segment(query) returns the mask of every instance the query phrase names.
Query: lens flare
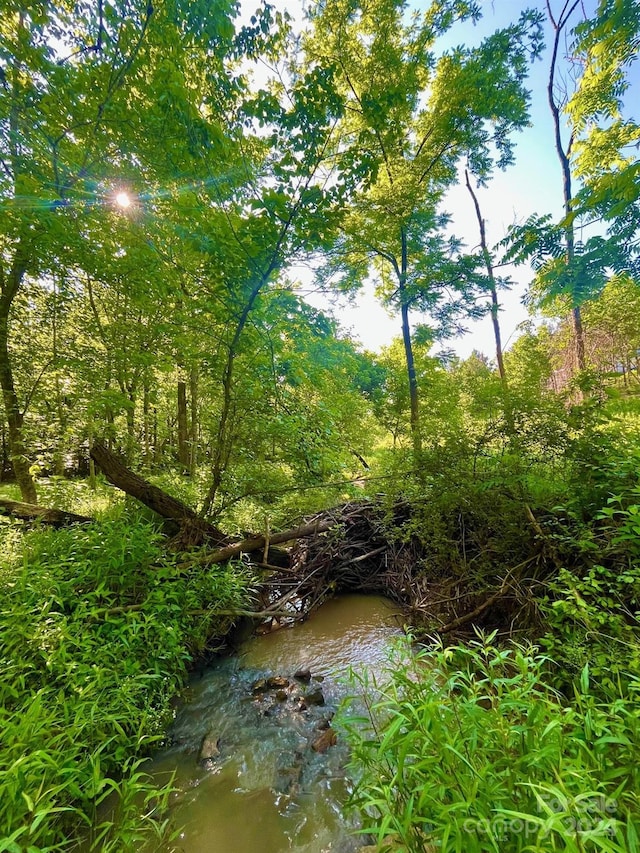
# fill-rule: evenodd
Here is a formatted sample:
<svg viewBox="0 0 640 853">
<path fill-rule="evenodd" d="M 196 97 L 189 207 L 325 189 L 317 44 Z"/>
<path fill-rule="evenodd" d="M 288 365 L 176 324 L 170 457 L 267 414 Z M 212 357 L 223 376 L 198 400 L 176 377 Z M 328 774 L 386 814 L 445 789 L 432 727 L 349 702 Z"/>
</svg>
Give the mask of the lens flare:
<svg viewBox="0 0 640 853">
<path fill-rule="evenodd" d="M 121 208 L 126 209 L 130 207 L 132 203 L 132 200 L 129 194 L 125 191 L 119 191 L 115 196 L 115 201 L 117 205 Z"/>
</svg>

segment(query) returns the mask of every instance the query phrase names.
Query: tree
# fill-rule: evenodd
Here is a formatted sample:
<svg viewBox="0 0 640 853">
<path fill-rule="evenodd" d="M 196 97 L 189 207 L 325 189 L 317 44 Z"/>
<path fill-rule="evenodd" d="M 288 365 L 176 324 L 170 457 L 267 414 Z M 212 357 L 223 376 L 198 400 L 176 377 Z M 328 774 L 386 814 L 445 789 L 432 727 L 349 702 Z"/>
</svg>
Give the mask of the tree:
<svg viewBox="0 0 640 853">
<path fill-rule="evenodd" d="M 554 32 L 547 85 L 547 98 L 553 121 L 555 151 L 561 168 L 562 177 L 564 212 L 564 238 L 566 270 L 568 274 L 575 345 L 575 355 L 577 370 L 582 371 L 585 367 L 585 353 L 578 285 L 574 281 L 576 276 L 572 275 L 576 257 L 573 211 L 574 194 L 572 184 L 571 155 L 575 137 L 575 130 L 571 127 L 567 142 L 563 141 L 563 125 L 561 111 L 568 101 L 568 96 L 563 79 L 558 69 L 560 41 L 567 29 L 567 25 L 575 11 L 580 9 L 580 0 L 565 0 L 560 12 L 556 17 L 552 10 L 551 3 L 547 0 L 547 13 Z"/>
<path fill-rule="evenodd" d="M 633 0 L 600 0 L 595 17 L 583 21 L 575 30 L 576 40 L 575 49 L 582 66 L 582 73 L 577 87 L 565 110 L 577 134 L 573 155 L 575 175 L 585 183 L 577 199 L 576 214 L 592 217 L 601 216 L 607 222 L 611 241 L 626 260 L 629 270 L 638 273 L 638 229 L 640 225 L 640 161 L 637 155 L 637 148 L 640 141 L 640 124 L 624 110 L 624 96 L 629 91 L 631 66 L 637 59 L 640 48 L 640 6 Z"/>
<path fill-rule="evenodd" d="M 491 301 L 490 311 L 494 335 L 496 354 L 496 360 L 501 381 L 506 391 L 506 374 L 505 370 L 499 318 L 498 280 L 495 274 L 495 263 L 487 243 L 485 221 L 482 214 L 476 191 L 471 182 L 468 169 L 465 169 L 465 183 L 473 203 L 479 230 L 481 256 L 486 271 L 487 283 Z"/>
<path fill-rule="evenodd" d="M 242 104 L 243 134 L 253 127 L 253 154 L 241 160 L 245 176 L 243 185 L 228 203 L 208 212 L 200 241 L 205 267 L 213 272 L 206 287 L 213 289 L 228 311 L 222 343 L 225 352 L 221 377 L 222 399 L 213 451 L 210 483 L 203 507 L 205 515 L 212 510 L 229 460 L 234 438 L 234 386 L 237 360 L 242 350 L 245 331 L 262 299 L 290 263 L 313 252 L 328 241 L 332 226 L 332 212 L 344 191 L 341 181 L 327 182 L 325 162 L 342 105 L 334 93 L 331 69 L 316 67 L 298 71 L 293 66 L 286 86 L 278 79 Z"/>
<path fill-rule="evenodd" d="M 0 196 L 3 212 L 0 240 L 0 376 L 12 463 L 24 501 L 35 502 L 36 493 L 23 432 L 24 409 L 14 379 L 10 341 L 12 308 L 26 276 L 41 276 L 62 260 L 71 245 L 83 243 L 86 214 L 96 215 L 118 184 L 116 175 L 136 170 L 136 151 L 155 126 L 148 109 L 157 116 L 167 89 L 163 73 L 172 63 L 164 58 L 180 49 L 184 57 L 199 39 L 205 52 L 215 46 L 226 56 L 234 33 L 230 23 L 231 5 L 217 4 L 195 14 L 188 3 L 161 4 L 157 11 L 147 0 L 125 2 L 103 0 L 99 3 L 40 2 L 26 6 L 12 2 L 5 4 L 0 29 L 0 83 L 4 96 L 0 102 Z M 173 91 L 177 86 L 175 75 L 171 80 Z"/>
<path fill-rule="evenodd" d="M 339 168 L 360 177 L 342 224 L 342 233 L 324 275 L 338 280 L 342 288 L 358 287 L 368 275 L 374 275 L 383 298 L 400 311 L 411 407 L 411 424 L 414 450 L 419 456 L 421 445 L 419 393 L 410 322 L 410 309 L 429 310 L 438 320 L 450 320 L 461 297 L 464 302 L 464 284 L 475 265 L 459 255 L 459 243 L 441 236 L 445 219 L 436 212 L 443 193 L 455 178 L 458 159 L 468 152 L 471 169 L 485 177 L 494 164 L 493 150 L 499 165 L 506 165 L 512 158 L 509 131 L 526 125 L 528 96 L 523 86 L 529 58 L 540 50 L 539 15 L 526 11 L 518 23 L 489 37 L 476 49 L 457 48 L 438 56 L 435 43 L 456 21 L 479 17 L 478 5 L 454 1 L 432 3 L 422 15 L 415 14 L 408 22 L 406 5 L 398 0 L 333 0 L 320 6 L 313 17 L 313 31 L 306 43 L 307 54 L 335 71 L 337 84 L 346 105 L 338 144 L 333 153 Z M 446 307 L 446 293 L 452 293 L 453 301 Z"/>
<path fill-rule="evenodd" d="M 633 256 L 637 253 L 638 195 L 635 183 L 638 172 L 637 158 L 623 154 L 625 148 L 640 138 L 637 123 L 622 118 L 622 98 L 628 86 L 628 68 L 635 57 L 640 28 L 640 14 L 634 0 L 601 0 L 596 18 L 579 21 L 570 31 L 569 22 L 583 9 L 579 0 L 566 0 L 556 15 L 547 0 L 547 14 L 553 30 L 547 90 L 548 101 L 553 120 L 555 148 L 562 174 L 564 214 L 560 222 L 554 223 L 549 215 L 533 216 L 523 225 L 513 229 L 507 241 L 512 246 L 506 256 L 520 262 L 530 259 L 537 273 L 531 293 L 533 302 L 539 306 L 552 303 L 571 312 L 575 370 L 582 371 L 587 366 L 582 314 L 582 304 L 600 294 L 612 271 L 619 273 L 634 270 Z M 610 239 L 596 234 L 584 241 L 576 239 L 575 223 L 580 220 L 588 226 L 601 217 L 609 220 Z M 561 71 L 559 53 L 562 40 L 573 38 L 569 70 L 573 91 L 567 88 L 567 70 Z M 575 187 L 576 180 L 586 180 L 586 186 L 577 193 Z"/>
</svg>

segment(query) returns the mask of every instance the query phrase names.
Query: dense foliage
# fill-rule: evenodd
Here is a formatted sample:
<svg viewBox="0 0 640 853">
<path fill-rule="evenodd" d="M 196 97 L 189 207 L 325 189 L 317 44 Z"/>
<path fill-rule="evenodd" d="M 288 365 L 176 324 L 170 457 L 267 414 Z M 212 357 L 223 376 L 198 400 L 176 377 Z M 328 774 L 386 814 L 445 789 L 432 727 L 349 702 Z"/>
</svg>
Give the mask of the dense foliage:
<svg viewBox="0 0 640 853">
<path fill-rule="evenodd" d="M 454 853 L 482 851 L 603 851 L 619 853 L 638 849 L 637 753 L 640 746 L 640 720 L 637 704 L 638 680 L 635 676 L 629 693 L 604 702 L 591 689 L 588 665 L 583 669 L 570 704 L 546 683 L 548 661 L 532 649 L 517 645 L 507 649 L 494 646 L 489 636 L 464 647 L 436 647 L 418 654 L 410 665 L 396 666 L 391 683 L 377 692 L 369 684 L 360 684 L 366 701 L 367 715 L 349 714 L 346 725 L 355 727 L 353 767 L 364 775 L 354 799 L 366 816 L 363 832 L 374 831 L 381 850 L 400 849 L 415 852 L 433 849 Z"/>
<path fill-rule="evenodd" d="M 34 530 L 25 534 L 12 524 L 1 525 L 0 639 L 3 679 L 0 687 L 2 720 L 0 834 L 4 851 L 69 850 L 81 840 L 92 850 L 124 851 L 154 832 L 160 839 L 168 829 L 164 817 L 172 784 L 161 789 L 144 773 L 143 762 L 153 745 L 161 741 L 172 714 L 172 701 L 182 687 L 188 667 L 203 654 L 208 644 L 228 630 L 229 618 L 215 613 L 246 606 L 249 577 L 228 566 L 196 576 L 184 572 L 163 550 L 159 533 L 127 506 L 86 527 L 56 531 Z"/>
<path fill-rule="evenodd" d="M 265 2 L 251 15 L 228 2 L 112 0 L 23 4 L 5 0 L 0 13 L 0 496 L 92 515 L 93 523 L 62 531 L 7 521 L 0 526 L 1 695 L 0 851 L 131 850 L 149 830 L 163 837 L 169 789 L 154 789 L 140 762 L 160 739 L 189 667 L 231 626 L 233 613 L 246 607 L 253 581 L 242 565 L 195 570 L 169 549 L 157 521 L 115 498 L 88 457 L 97 440 L 230 534 L 281 527 L 306 513 L 359 495 L 411 509 L 385 532 L 396 540 L 419 542 L 424 556 L 413 568 L 457 608 L 461 589 L 476 602 L 496 589 L 509 592 L 495 608 L 480 606 L 475 623 L 500 637 L 425 652 L 369 705 L 368 732 L 348 724 L 362 776 L 357 799 L 382 839 L 422 851 L 425 841 L 450 850 L 637 850 L 637 691 L 640 675 L 640 502 L 638 121 L 628 106 L 640 34 L 637 0 L 534 3 L 497 32 L 472 39 L 483 5 L 465 0 L 434 0 L 415 12 L 400 0 L 329 0 L 311 6 L 303 23 Z M 516 135 L 528 133 L 534 78 L 550 108 L 562 216 L 538 210 L 490 246 L 482 211 L 494 174 L 517 157 Z M 330 314 L 304 300 L 306 288 L 350 295 L 371 282 L 385 307 L 399 316 L 398 339 L 375 353 L 363 352 Z M 510 263 L 532 266 L 528 305 L 544 314 L 503 352 L 498 301 Z M 498 365 L 477 352 L 464 361 L 435 346 L 490 311 Z M 445 194 L 458 183 L 471 193 L 479 235 L 453 235 Z M 421 642 L 442 625 L 435 616 L 414 630 Z M 536 646 L 498 646 L 513 632 L 526 635 Z M 546 79 L 528 77 L 542 62 Z M 573 832 L 587 811 L 589 827 Z M 508 833 L 519 820 L 528 832 Z"/>
</svg>

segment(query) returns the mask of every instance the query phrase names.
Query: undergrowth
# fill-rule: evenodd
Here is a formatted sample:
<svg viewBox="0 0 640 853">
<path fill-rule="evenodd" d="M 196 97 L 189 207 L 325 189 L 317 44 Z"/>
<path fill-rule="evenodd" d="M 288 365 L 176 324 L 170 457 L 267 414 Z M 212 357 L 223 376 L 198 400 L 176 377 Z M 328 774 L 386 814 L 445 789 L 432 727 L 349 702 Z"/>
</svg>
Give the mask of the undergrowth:
<svg viewBox="0 0 640 853">
<path fill-rule="evenodd" d="M 0 685 L 0 850 L 11 853 L 80 850 L 127 852 L 151 833 L 162 839 L 169 832 L 165 814 L 171 784 L 160 788 L 144 771 L 144 759 L 161 739 L 171 715 L 172 701 L 183 685 L 188 667 L 212 638 L 228 631 L 229 619 L 215 612 L 246 605 L 249 578 L 238 568 L 223 566 L 187 573 L 164 555 L 159 535 L 149 523 L 129 512 L 129 517 L 60 530 L 35 529 L 23 534 L 21 526 L 5 522 L 0 529 L 0 656 L 3 675 Z"/>
<path fill-rule="evenodd" d="M 375 834 L 380 850 L 450 853 L 540 853 L 548 851 L 623 853 L 638 850 L 640 818 L 640 735 L 639 678 L 632 678 L 625 690 L 603 702 L 585 666 L 569 701 L 548 684 L 549 660 L 530 646 L 497 647 L 492 634 L 466 646 L 444 647 L 441 643 L 416 655 L 413 661 L 396 663 L 385 686 L 372 685 L 358 678 L 355 683 L 360 696 L 342 713 L 342 724 L 353 747 L 352 769 L 360 777 L 351 801 L 364 817 L 362 832 Z"/>
</svg>

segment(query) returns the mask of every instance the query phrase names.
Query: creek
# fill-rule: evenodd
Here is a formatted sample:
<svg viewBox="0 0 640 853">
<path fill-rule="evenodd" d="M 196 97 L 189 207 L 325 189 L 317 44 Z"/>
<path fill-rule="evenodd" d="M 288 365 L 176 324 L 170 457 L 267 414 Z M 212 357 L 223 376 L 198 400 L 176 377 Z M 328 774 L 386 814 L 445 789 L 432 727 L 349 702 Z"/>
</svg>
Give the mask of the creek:
<svg viewBox="0 0 640 853">
<path fill-rule="evenodd" d="M 365 843 L 343 813 L 349 785 L 344 768 L 349 753 L 341 738 L 327 747 L 332 738 L 331 719 L 340 701 L 355 689 L 346 682 L 350 667 L 359 675 L 382 676 L 393 639 L 402 634 L 402 619 L 390 601 L 376 596 L 348 595 L 328 601 L 304 623 L 244 641 L 235 654 L 224 658 L 191 681 L 170 733 L 170 746 L 155 758 L 152 772 L 161 778 L 174 771 L 176 788 L 171 817 L 172 823 L 183 828 L 178 842 L 163 849 L 187 853 L 285 853 L 352 853 Z"/>
</svg>

